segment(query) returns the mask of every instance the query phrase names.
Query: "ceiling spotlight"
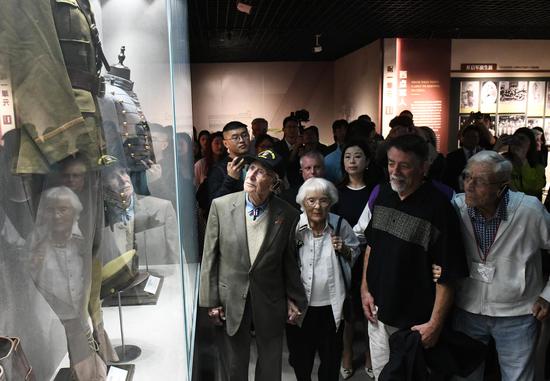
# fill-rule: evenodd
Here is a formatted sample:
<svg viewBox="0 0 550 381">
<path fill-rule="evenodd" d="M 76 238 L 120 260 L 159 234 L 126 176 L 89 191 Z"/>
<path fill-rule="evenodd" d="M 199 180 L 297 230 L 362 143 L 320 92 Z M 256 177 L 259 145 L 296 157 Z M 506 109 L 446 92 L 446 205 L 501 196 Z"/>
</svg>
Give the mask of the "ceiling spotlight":
<svg viewBox="0 0 550 381">
<path fill-rule="evenodd" d="M 322 34 L 316 34 L 315 37 L 315 44 L 312 50 L 315 54 L 322 52 L 323 48 L 322 47 L 319 43 L 319 39 L 321 35 Z"/>
<path fill-rule="evenodd" d="M 237 0 L 236 4 L 237 10 L 238 10 L 243 13 L 250 15 L 252 8 L 252 6 L 244 3 L 238 0 Z"/>
</svg>

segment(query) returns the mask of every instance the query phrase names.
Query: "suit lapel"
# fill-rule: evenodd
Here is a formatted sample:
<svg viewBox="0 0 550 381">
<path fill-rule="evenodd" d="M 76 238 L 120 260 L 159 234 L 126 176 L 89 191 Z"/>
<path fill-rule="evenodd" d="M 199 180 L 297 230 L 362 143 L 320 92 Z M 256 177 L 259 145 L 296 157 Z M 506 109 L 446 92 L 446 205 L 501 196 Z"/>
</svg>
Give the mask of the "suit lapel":
<svg viewBox="0 0 550 381">
<path fill-rule="evenodd" d="M 233 202 L 231 212 L 231 220 L 233 223 L 235 235 L 237 237 L 243 237 L 244 239 L 237 238 L 237 253 L 242 253 L 241 258 L 243 264 L 249 269 L 251 265 L 250 260 L 250 256 L 247 243 L 248 241 L 246 229 L 245 212 L 245 208 L 244 193 L 240 192 L 240 196 Z"/>
<path fill-rule="evenodd" d="M 261 245 L 257 256 L 252 266 L 251 270 L 253 270 L 262 259 L 267 251 L 273 243 L 277 237 L 283 223 L 283 210 L 279 206 L 274 197 L 270 202 L 271 204 L 267 212 L 268 224 L 265 237 Z"/>
</svg>

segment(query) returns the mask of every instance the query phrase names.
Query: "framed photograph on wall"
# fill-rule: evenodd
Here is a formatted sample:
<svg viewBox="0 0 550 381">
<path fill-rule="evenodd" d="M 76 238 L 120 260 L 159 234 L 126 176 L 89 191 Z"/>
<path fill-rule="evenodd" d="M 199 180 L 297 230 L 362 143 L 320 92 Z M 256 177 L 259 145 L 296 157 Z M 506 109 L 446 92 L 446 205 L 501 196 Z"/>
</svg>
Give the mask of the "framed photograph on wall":
<svg viewBox="0 0 550 381">
<path fill-rule="evenodd" d="M 545 91 L 546 81 L 529 81 L 528 93 L 527 112 L 527 116 L 540 116 L 544 115 L 544 111 Z"/>
<path fill-rule="evenodd" d="M 497 133 L 499 137 L 504 134 L 508 134 L 510 135 L 514 133 L 517 129 L 526 126 L 526 118 L 524 114 L 520 114 L 502 115 L 499 114 L 497 120 Z"/>
<path fill-rule="evenodd" d="M 499 94 L 496 81 L 482 81 L 480 96 L 480 112 L 485 113 L 496 113 L 497 109 L 497 100 Z"/>
<path fill-rule="evenodd" d="M 479 111 L 479 81 L 461 81 L 460 92 L 460 108 L 459 113 L 463 114 L 466 113 L 475 112 Z"/>
<path fill-rule="evenodd" d="M 527 127 L 531 128 L 538 127 L 543 128 L 544 126 L 544 118 L 536 118 L 528 117 L 527 120 Z"/>
<path fill-rule="evenodd" d="M 545 118 L 544 125 L 544 129 L 543 127 L 546 143 L 550 142 L 550 118 Z"/>
<path fill-rule="evenodd" d="M 525 113 L 527 101 L 527 81 L 499 81 L 499 90 L 498 113 Z"/>
</svg>

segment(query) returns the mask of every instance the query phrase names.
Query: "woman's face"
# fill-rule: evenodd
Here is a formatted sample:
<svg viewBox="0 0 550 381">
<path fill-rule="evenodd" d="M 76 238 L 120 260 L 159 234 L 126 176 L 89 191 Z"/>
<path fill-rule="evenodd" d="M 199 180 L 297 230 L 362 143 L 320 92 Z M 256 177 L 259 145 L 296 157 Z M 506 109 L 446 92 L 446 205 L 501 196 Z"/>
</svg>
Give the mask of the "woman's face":
<svg viewBox="0 0 550 381">
<path fill-rule="evenodd" d="M 527 156 L 527 154 L 529 150 L 529 141 L 525 140 L 527 141 L 521 141 L 520 144 L 510 146 L 510 151 L 514 153 L 520 160 L 525 160 Z"/>
<path fill-rule="evenodd" d="M 542 147 L 542 134 L 540 131 L 534 130 L 533 130 L 535 138 L 536 143 L 536 147 L 537 151 L 541 151 Z"/>
<path fill-rule="evenodd" d="M 330 197 L 324 193 L 319 191 L 307 193 L 304 199 L 303 204 L 310 226 L 312 223 L 319 224 L 323 224 L 325 223 L 331 206 Z"/>
<path fill-rule="evenodd" d="M 52 231 L 58 233 L 67 233 L 71 231 L 76 215 L 75 209 L 73 207 L 69 198 L 67 197 L 59 197 L 55 199 L 50 201 L 46 209 L 47 214 L 48 212 L 49 219 L 51 226 Z"/>
<path fill-rule="evenodd" d="M 217 137 L 212 140 L 211 145 L 212 153 L 216 156 L 220 156 L 223 152 L 224 148 L 223 143 L 223 138 L 221 137 Z"/>
<path fill-rule="evenodd" d="M 358 146 L 351 146 L 346 149 L 344 153 L 344 157 L 343 161 L 345 170 L 348 175 L 363 174 L 368 164 L 368 160 L 365 155 L 362 149 Z"/>
<path fill-rule="evenodd" d="M 202 150 L 206 149 L 208 140 L 208 135 L 204 134 L 199 139 L 199 143 Z"/>
</svg>

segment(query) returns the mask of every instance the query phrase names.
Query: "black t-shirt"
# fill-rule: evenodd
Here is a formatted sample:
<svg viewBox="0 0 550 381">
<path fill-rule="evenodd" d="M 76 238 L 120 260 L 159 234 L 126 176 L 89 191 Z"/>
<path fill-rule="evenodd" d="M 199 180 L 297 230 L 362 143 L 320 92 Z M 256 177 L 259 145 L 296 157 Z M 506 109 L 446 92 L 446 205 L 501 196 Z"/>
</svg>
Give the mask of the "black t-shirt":
<svg viewBox="0 0 550 381">
<path fill-rule="evenodd" d="M 339 201 L 333 208 L 333 213 L 343 217 L 352 227 L 356 225 L 368 201 L 371 190 L 370 188 L 366 186 L 360 189 L 351 189 L 347 186 L 343 186 L 338 188 L 339 197 Z"/>
<path fill-rule="evenodd" d="M 442 265 L 443 271 L 439 283 L 445 283 L 468 275 L 467 266 L 461 237 L 458 217 L 453 207 L 443 194 L 429 182 L 425 182 L 412 194 L 402 201 L 388 184 L 382 184 L 374 206 L 372 218 L 365 232 L 367 243 L 371 248 L 367 272 L 368 287 L 378 308 L 378 317 L 383 323 L 400 328 L 406 328 L 429 321 L 435 300 L 435 284 L 432 280 L 432 264 Z"/>
</svg>

